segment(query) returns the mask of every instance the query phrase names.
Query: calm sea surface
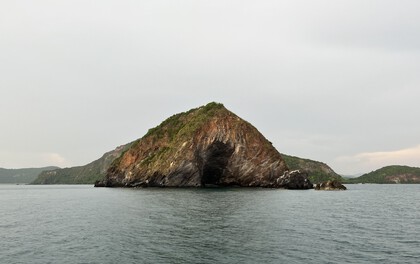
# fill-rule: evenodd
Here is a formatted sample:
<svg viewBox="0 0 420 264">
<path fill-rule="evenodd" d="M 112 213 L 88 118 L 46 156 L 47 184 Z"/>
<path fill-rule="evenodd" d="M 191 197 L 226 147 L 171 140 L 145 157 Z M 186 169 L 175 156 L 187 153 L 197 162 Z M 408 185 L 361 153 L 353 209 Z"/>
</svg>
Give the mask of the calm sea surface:
<svg viewBox="0 0 420 264">
<path fill-rule="evenodd" d="M 330 192 L 309 190 L 303 191 L 255 189 L 113 189 L 66 185 L 58 186 L 0 185 L 0 263 L 178 263 L 420 263 L 420 185 L 348 185 L 349 191 Z"/>
</svg>

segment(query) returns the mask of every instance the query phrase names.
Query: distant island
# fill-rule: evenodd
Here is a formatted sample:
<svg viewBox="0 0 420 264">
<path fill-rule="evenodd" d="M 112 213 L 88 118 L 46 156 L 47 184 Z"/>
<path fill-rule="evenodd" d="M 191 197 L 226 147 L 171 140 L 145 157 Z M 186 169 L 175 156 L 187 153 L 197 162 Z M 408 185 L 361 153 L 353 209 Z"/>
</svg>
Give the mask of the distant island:
<svg viewBox="0 0 420 264">
<path fill-rule="evenodd" d="M 366 183 L 389 184 L 416 184 L 420 183 L 420 168 L 414 167 L 394 165 L 395 166 L 387 166 L 382 168 L 363 175 L 359 177 L 355 178 L 346 179 L 345 182 L 348 183 Z"/>
<path fill-rule="evenodd" d="M 51 167 L 34 168 L 12 169 L 10 169 L 0 168 L 0 183 L 4 184 L 7 183 L 12 183 L 21 184 L 33 182 L 38 176 L 41 172 L 45 171 L 49 171 L 58 169 L 58 167 L 50 166 Z"/>
<path fill-rule="evenodd" d="M 310 182 L 314 184 L 330 181 L 346 183 L 379 183 L 383 184 L 400 183 L 420 183 L 420 168 L 404 166 L 388 166 L 355 178 L 344 178 L 338 174 L 325 163 L 279 153 L 265 137 L 253 126 L 225 108 L 222 104 L 213 102 L 201 107 L 193 109 L 183 113 L 173 115 L 158 126 L 149 130 L 147 134 L 135 141 L 118 147 L 106 153 L 100 158 L 86 165 L 68 168 L 49 167 L 32 169 L 0 169 L 0 183 L 64 184 L 95 184 L 107 186 L 199 186 L 205 185 L 238 186 L 276 186 L 275 181 L 287 171 L 299 170 L 303 174 L 307 174 Z"/>
</svg>

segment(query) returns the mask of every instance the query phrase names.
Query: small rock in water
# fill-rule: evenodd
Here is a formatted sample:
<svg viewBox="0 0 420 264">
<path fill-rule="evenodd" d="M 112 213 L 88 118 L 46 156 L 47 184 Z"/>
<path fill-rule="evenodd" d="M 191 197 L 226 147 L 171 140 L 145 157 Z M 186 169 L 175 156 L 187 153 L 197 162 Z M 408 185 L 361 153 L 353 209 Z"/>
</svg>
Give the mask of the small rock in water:
<svg viewBox="0 0 420 264">
<path fill-rule="evenodd" d="M 329 180 L 329 181 L 316 184 L 315 186 L 315 190 L 347 190 L 347 189 L 341 182 L 334 180 Z"/>
</svg>

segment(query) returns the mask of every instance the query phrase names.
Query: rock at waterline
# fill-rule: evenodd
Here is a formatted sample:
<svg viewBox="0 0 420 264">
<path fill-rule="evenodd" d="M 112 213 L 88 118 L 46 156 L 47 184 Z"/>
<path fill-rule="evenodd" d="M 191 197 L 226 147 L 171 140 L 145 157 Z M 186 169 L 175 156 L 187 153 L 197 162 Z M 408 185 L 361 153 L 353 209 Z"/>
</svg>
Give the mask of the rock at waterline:
<svg viewBox="0 0 420 264">
<path fill-rule="evenodd" d="M 347 190 L 347 189 L 344 185 L 337 181 L 333 180 L 334 181 L 328 180 L 330 181 L 320 183 L 315 185 L 315 190 Z"/>
<path fill-rule="evenodd" d="M 287 171 L 280 177 L 276 180 L 277 185 L 276 187 L 288 189 L 312 189 L 313 185 L 308 178 L 308 173 L 304 172 L 300 172 L 299 170 L 294 170 L 296 171 L 290 171 L 292 172 Z"/>
</svg>

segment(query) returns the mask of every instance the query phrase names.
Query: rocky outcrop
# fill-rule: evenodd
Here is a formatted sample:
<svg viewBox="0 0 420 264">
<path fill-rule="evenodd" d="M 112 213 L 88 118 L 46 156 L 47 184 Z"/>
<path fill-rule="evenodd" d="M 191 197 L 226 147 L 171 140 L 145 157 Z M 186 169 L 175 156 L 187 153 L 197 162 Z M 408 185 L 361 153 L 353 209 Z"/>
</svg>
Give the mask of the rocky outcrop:
<svg viewBox="0 0 420 264">
<path fill-rule="evenodd" d="M 294 170 L 296 171 L 290 171 L 292 172 L 287 171 L 280 177 L 276 180 L 277 185 L 276 187 L 288 189 L 312 189 L 313 185 L 310 181 L 308 177 L 308 173 L 304 172 L 300 172 L 299 170 Z"/>
<path fill-rule="evenodd" d="M 344 179 L 325 163 L 313 160 L 301 158 L 284 154 L 281 154 L 287 165 L 290 170 L 298 170 L 302 172 L 308 172 L 309 180 L 313 183 L 319 183 L 331 180 L 343 181 Z"/>
<path fill-rule="evenodd" d="M 212 103 L 205 106 L 172 116 L 157 127 L 150 130 L 144 137 L 133 143 L 127 151 L 111 165 L 104 180 L 97 182 L 94 186 L 119 187 L 187 187 L 226 186 L 261 187 L 289 187 L 298 188 L 307 184 L 297 182 L 305 179 L 294 174 L 287 176 L 283 176 L 288 169 L 280 154 L 264 136 L 253 126 L 226 109 L 222 104 Z"/>
<path fill-rule="evenodd" d="M 338 181 L 332 180 L 329 181 L 320 183 L 315 185 L 314 189 L 317 190 L 346 190 L 347 188 L 342 184 Z"/>
</svg>

